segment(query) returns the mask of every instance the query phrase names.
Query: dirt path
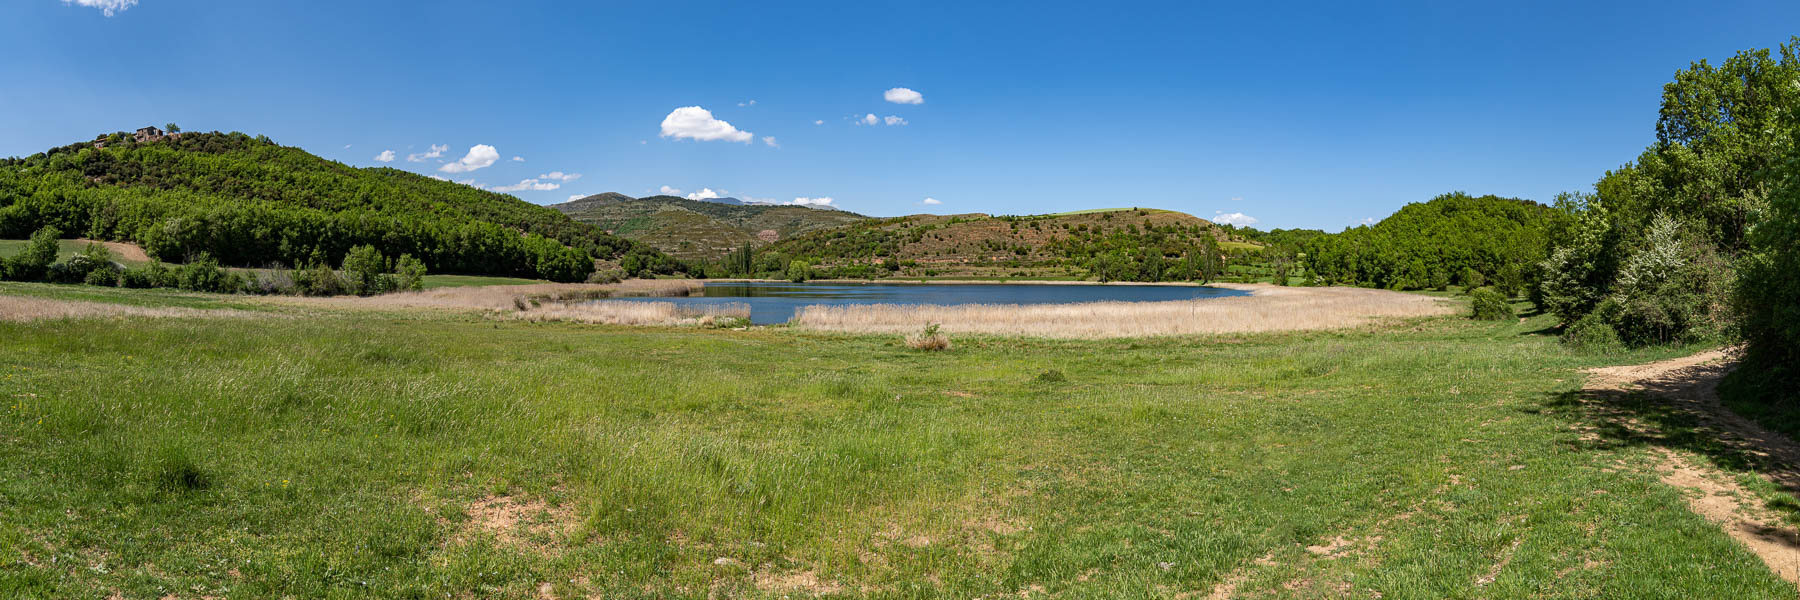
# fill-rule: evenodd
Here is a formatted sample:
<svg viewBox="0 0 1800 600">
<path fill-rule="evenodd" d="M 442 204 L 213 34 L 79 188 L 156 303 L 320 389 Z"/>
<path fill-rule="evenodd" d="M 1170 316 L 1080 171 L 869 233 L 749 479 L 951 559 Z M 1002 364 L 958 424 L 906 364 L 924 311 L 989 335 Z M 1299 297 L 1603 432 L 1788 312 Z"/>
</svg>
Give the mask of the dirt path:
<svg viewBox="0 0 1800 600">
<path fill-rule="evenodd" d="M 1696 418 L 1698 431 L 1731 449 L 1758 458 L 1760 474 L 1791 492 L 1800 491 L 1800 444 L 1763 428 L 1721 406 L 1716 393 L 1717 384 L 1736 362 L 1735 356 L 1725 351 L 1714 351 L 1648 364 L 1593 369 L 1582 395 L 1590 400 L 1640 391 L 1676 410 Z M 1732 474 L 1720 470 L 1695 453 L 1659 444 L 1656 448 L 1662 482 L 1686 491 L 1689 509 L 1721 527 L 1729 535 L 1761 558 L 1776 574 L 1791 583 L 1800 584 L 1800 531 L 1786 523 L 1755 494 L 1737 483 Z M 1662 439 L 1665 433 L 1637 418 L 1624 418 L 1618 423 L 1649 440 Z"/>
</svg>

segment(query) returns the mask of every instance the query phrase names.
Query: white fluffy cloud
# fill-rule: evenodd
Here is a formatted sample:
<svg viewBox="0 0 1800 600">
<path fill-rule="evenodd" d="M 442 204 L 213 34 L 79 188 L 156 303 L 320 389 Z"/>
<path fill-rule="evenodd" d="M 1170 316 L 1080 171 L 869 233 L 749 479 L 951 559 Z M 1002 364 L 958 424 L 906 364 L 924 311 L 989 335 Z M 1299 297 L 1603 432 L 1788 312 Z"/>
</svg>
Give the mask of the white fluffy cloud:
<svg viewBox="0 0 1800 600">
<path fill-rule="evenodd" d="M 514 162 L 525 162 L 525 158 L 524 160 L 521 156 L 515 156 L 510 159 L 510 160 Z"/>
<path fill-rule="evenodd" d="M 375 156 L 374 160 L 385 163 L 388 162 L 392 162 L 396 157 L 396 153 L 391 150 L 386 150 Z"/>
<path fill-rule="evenodd" d="M 681 193 L 681 189 L 672 187 L 667 185 L 662 185 L 659 190 L 660 194 L 665 195 L 677 195 Z"/>
<path fill-rule="evenodd" d="M 63 0 L 64 5 L 70 4 L 100 9 L 105 17 L 111 17 L 118 13 L 138 4 L 138 0 Z"/>
<path fill-rule="evenodd" d="M 570 202 L 584 198 L 588 196 L 584 194 L 573 194 L 568 197 L 566 201 L 570 201 Z"/>
<path fill-rule="evenodd" d="M 440 181 L 449 181 L 448 178 L 443 177 L 438 175 L 428 175 L 429 178 L 434 179 Z"/>
<path fill-rule="evenodd" d="M 856 124 L 863 125 L 874 126 L 884 124 L 891 126 L 907 125 L 908 121 L 901 117 L 893 115 L 883 117 L 879 117 L 873 114 L 867 114 L 856 120 Z"/>
<path fill-rule="evenodd" d="M 922 94 L 909 88 L 901 87 L 895 87 L 884 92 L 883 97 L 887 102 L 899 104 L 911 104 L 915 105 L 924 103 Z"/>
<path fill-rule="evenodd" d="M 804 206 L 829 206 L 833 204 L 834 199 L 830 197 L 809 198 L 803 197 L 796 197 L 790 204 Z"/>
<path fill-rule="evenodd" d="M 726 121 L 714 118 L 711 112 L 699 106 L 679 107 L 667 115 L 661 124 L 661 137 L 680 139 L 689 138 L 701 141 L 714 141 L 719 140 L 748 143 L 754 139 L 754 134 L 739 130 Z"/>
<path fill-rule="evenodd" d="M 743 102 L 739 102 L 737 105 L 740 107 L 747 107 L 756 105 L 757 101 L 753 99 Z"/>
<path fill-rule="evenodd" d="M 1212 219 L 1213 222 L 1220 224 L 1226 224 L 1238 226 L 1246 226 L 1256 224 L 1260 220 L 1240 212 L 1225 213 L 1220 210 Z"/>
<path fill-rule="evenodd" d="M 936 199 L 931 197 L 926 197 L 922 202 L 922 204 L 927 205 L 941 205 L 942 201 Z"/>
<path fill-rule="evenodd" d="M 406 160 L 409 162 L 423 162 L 425 159 L 438 158 L 442 156 L 443 152 L 447 151 L 449 146 L 433 144 L 429 146 L 429 152 L 423 153 L 409 154 Z"/>
<path fill-rule="evenodd" d="M 531 191 L 549 191 L 559 189 L 562 185 L 559 183 L 543 181 L 534 178 L 522 180 L 517 184 L 502 186 L 497 186 L 491 189 L 497 192 L 511 192 L 528 190 Z"/>
<path fill-rule="evenodd" d="M 552 171 L 552 172 L 538 175 L 539 179 L 559 181 L 565 183 L 574 181 L 582 177 L 582 174 L 574 173 L 566 173 L 559 171 Z"/>
<path fill-rule="evenodd" d="M 780 147 L 775 137 L 773 136 L 765 136 L 761 139 L 767 146 L 779 148 Z"/>
<path fill-rule="evenodd" d="M 714 199 L 724 197 L 726 190 L 713 190 L 709 188 L 703 188 L 702 190 L 688 194 L 684 197 L 691 200 L 701 200 Z M 680 190 L 674 190 L 677 192 Z"/>
<path fill-rule="evenodd" d="M 469 186 L 478 189 L 487 189 L 486 185 L 478 183 L 472 179 L 466 179 L 455 182 L 460 184 Z"/>
<path fill-rule="evenodd" d="M 824 120 L 815 120 L 814 123 L 816 125 L 822 125 L 824 124 Z"/>
<path fill-rule="evenodd" d="M 461 173 L 470 172 L 491 166 L 499 160 L 500 156 L 496 149 L 491 145 L 479 144 L 472 147 L 462 159 L 443 165 L 439 170 L 443 172 L 454 173 Z"/>
</svg>

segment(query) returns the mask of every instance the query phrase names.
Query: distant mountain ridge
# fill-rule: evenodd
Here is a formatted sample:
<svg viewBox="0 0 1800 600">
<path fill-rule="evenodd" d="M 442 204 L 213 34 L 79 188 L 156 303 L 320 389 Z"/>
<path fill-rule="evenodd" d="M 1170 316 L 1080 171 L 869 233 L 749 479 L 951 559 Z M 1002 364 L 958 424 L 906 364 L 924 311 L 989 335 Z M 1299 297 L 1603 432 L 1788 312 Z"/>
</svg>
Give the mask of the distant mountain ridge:
<svg viewBox="0 0 1800 600">
<path fill-rule="evenodd" d="M 869 219 L 863 215 L 841 210 L 747 202 L 729 197 L 698 200 L 665 195 L 636 198 L 616 192 L 607 192 L 549 206 L 579 222 L 591 224 L 621 237 L 644 243 L 683 260 L 714 260 L 744 246 L 761 246 L 806 233 L 834 228 Z"/>
</svg>

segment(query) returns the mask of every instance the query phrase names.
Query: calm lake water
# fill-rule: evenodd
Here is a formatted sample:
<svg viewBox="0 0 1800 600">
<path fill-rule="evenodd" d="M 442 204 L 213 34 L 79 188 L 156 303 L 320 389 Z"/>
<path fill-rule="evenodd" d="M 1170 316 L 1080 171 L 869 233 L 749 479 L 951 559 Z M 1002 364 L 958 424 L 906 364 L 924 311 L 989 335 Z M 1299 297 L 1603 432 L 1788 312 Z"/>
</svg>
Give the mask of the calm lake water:
<svg viewBox="0 0 1800 600">
<path fill-rule="evenodd" d="M 741 303 L 750 305 L 752 322 L 756 324 L 777 324 L 789 321 L 801 306 L 815 305 L 896 304 L 1046 304 L 1106 301 L 1164 301 L 1249 295 L 1243 291 L 1203 286 L 979 284 L 807 283 L 753 282 L 721 282 L 705 284 L 702 296 L 663 298 L 627 298 L 598 300 L 602 302 L 626 301 L 673 302 L 679 304 L 710 304 Z"/>
</svg>

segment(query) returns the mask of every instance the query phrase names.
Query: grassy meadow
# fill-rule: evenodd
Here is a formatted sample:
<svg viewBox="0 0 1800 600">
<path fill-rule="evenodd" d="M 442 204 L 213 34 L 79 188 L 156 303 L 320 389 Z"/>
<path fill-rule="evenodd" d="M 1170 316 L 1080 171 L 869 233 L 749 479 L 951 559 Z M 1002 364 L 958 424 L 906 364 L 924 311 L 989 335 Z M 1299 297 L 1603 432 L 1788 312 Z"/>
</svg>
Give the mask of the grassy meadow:
<svg viewBox="0 0 1800 600">
<path fill-rule="evenodd" d="M 1083 341 L 958 335 L 948 352 L 908 351 L 897 336 L 832 334 L 783 329 L 638 328 L 495 319 L 463 312 L 263 305 L 257 298 L 0 283 L 0 307 L 12 296 L 264 312 L 248 318 L 104 318 L 0 323 L 0 598 L 694 598 L 725 597 L 1428 598 L 1794 598 L 1794 588 L 1684 505 L 1680 492 L 1658 481 L 1652 447 L 1631 439 L 1583 439 L 1593 417 L 1569 400 L 1586 367 L 1663 359 L 1683 352 L 1661 348 L 1609 356 L 1577 355 L 1544 334 L 1551 316 L 1491 324 L 1442 315 L 1336 331 Z"/>
</svg>

